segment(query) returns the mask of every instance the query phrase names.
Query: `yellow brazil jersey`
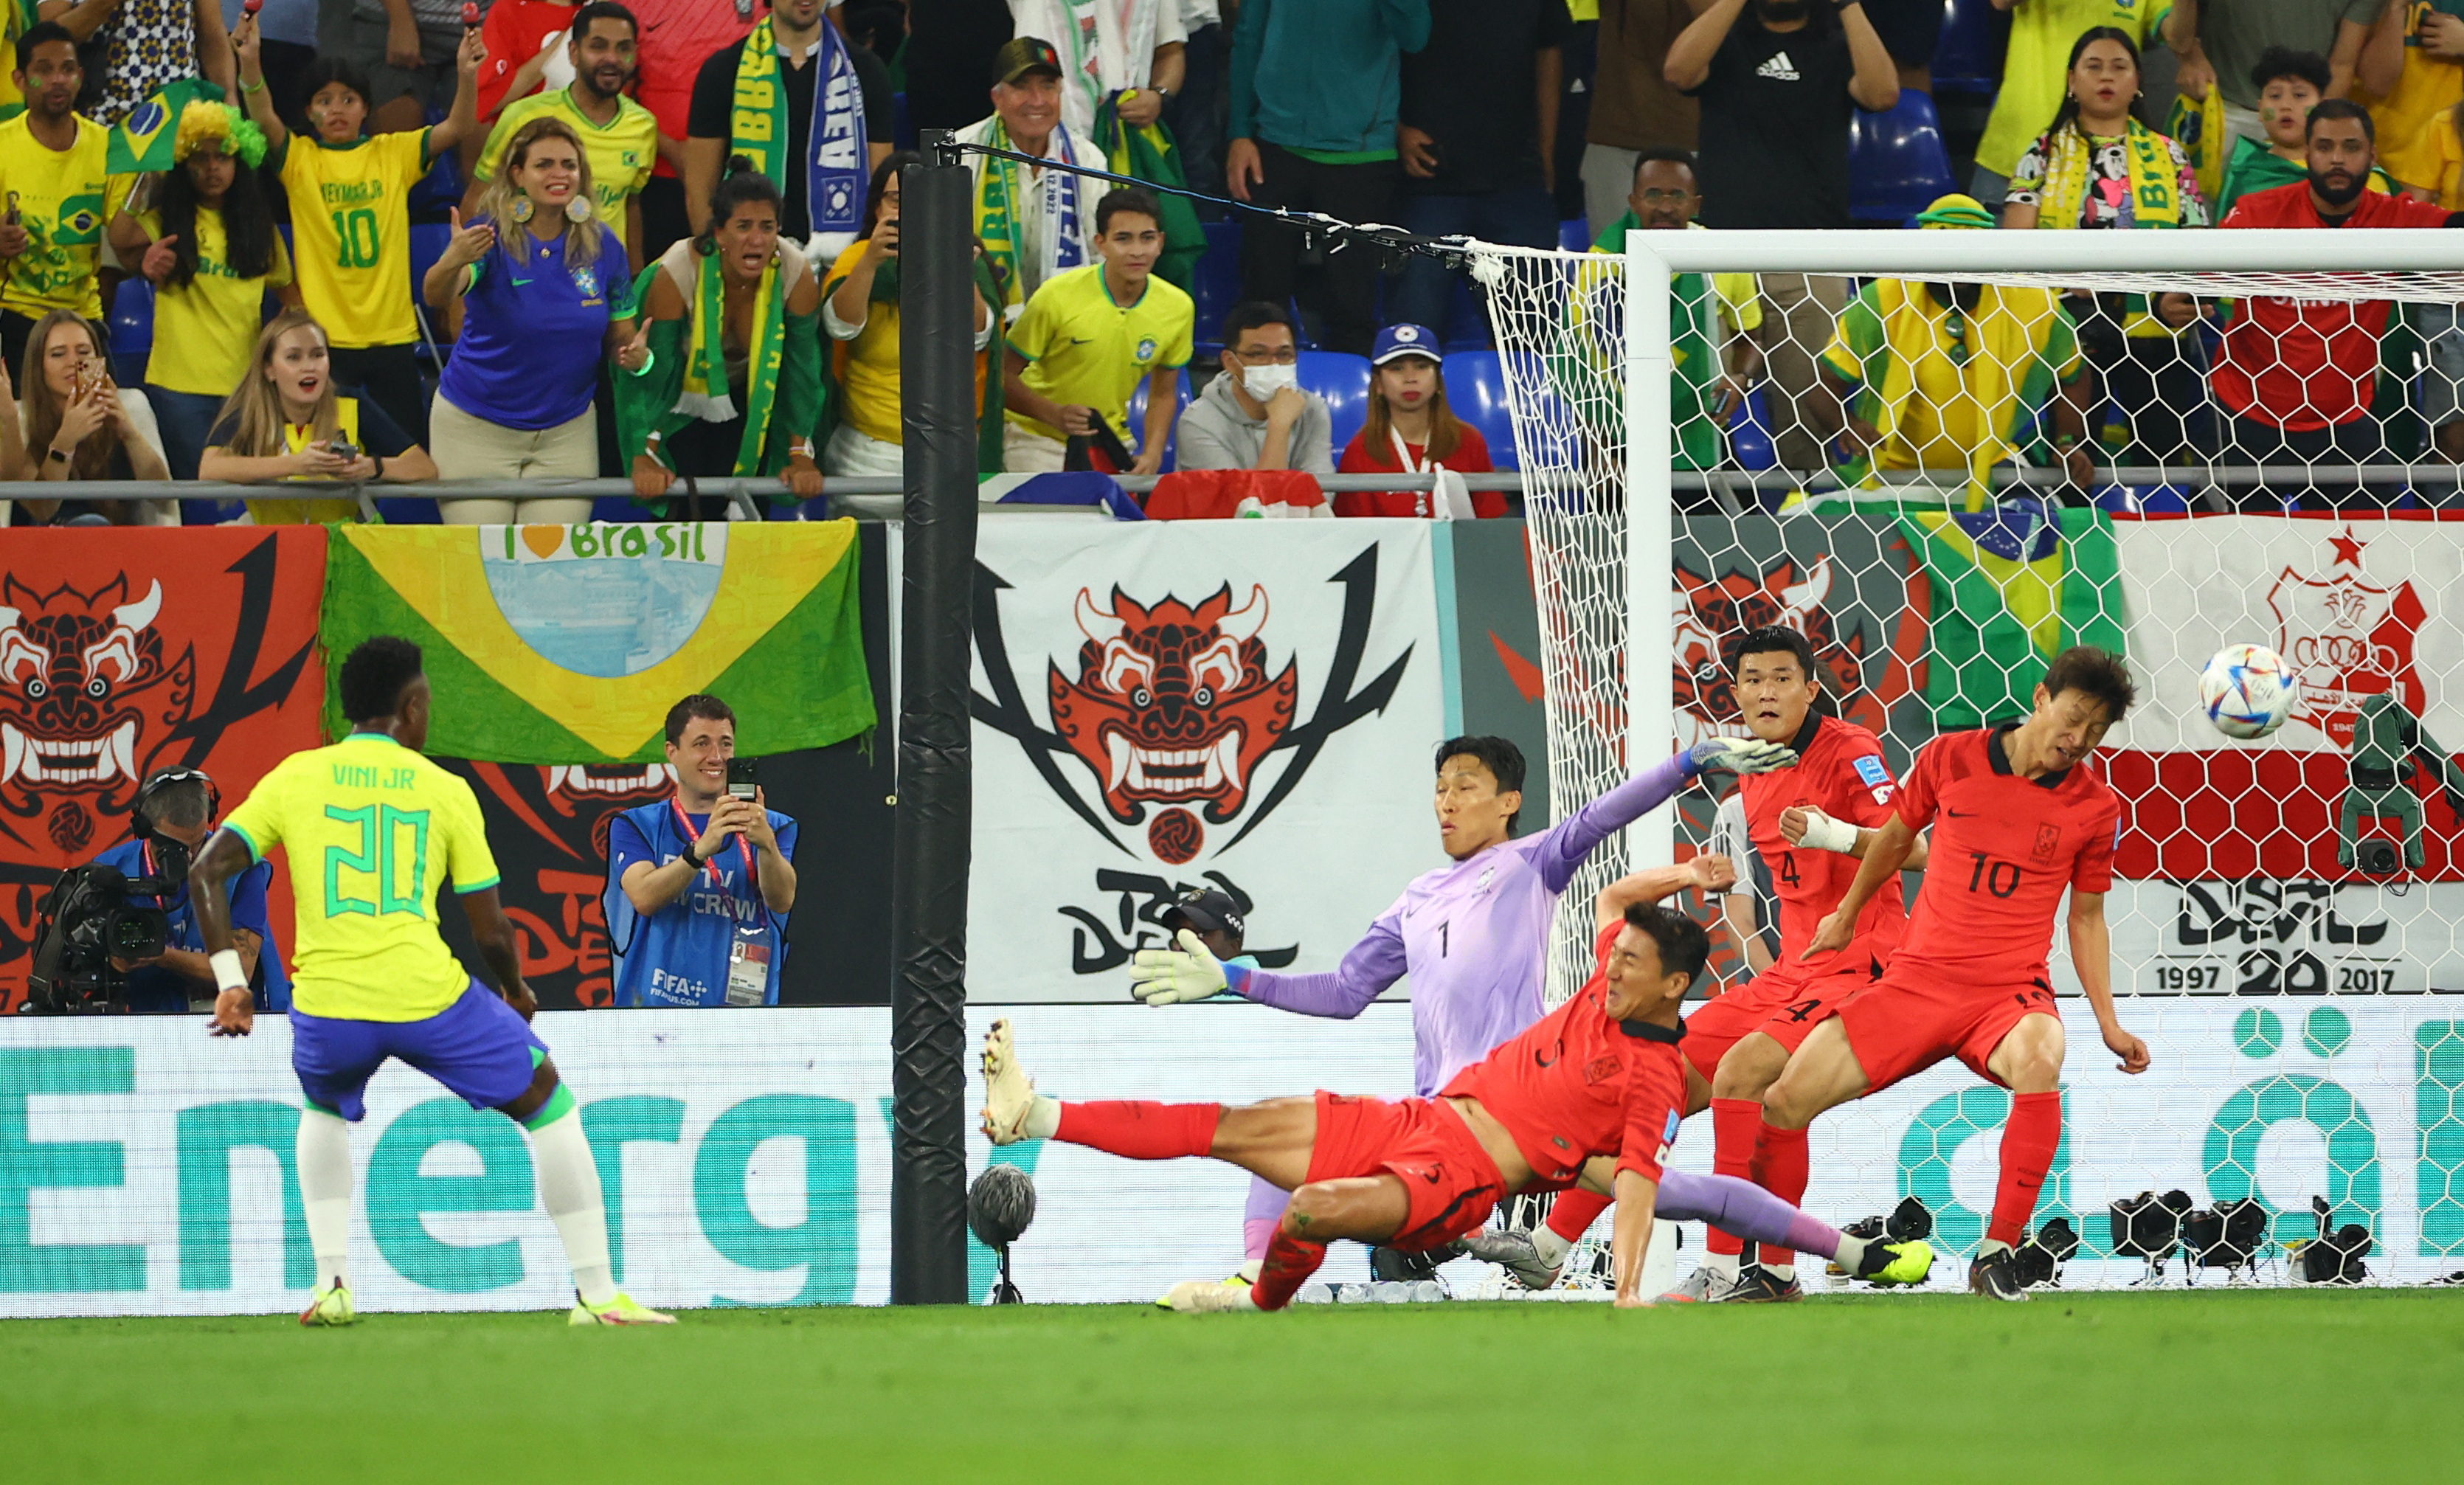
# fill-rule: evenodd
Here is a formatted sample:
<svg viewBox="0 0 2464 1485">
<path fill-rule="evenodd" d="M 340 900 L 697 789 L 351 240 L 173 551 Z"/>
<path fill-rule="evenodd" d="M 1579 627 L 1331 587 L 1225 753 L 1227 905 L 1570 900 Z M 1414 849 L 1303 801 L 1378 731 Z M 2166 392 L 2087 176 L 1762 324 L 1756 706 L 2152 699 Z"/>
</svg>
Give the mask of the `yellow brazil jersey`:
<svg viewBox="0 0 2464 1485">
<path fill-rule="evenodd" d="M 442 1013 L 463 994 L 473 979 L 439 935 L 438 889 L 450 878 L 457 894 L 484 890 L 499 881 L 474 794 L 465 781 L 382 733 L 355 733 L 338 745 L 294 753 L 274 769 L 225 822 L 259 860 L 277 842 L 286 846 L 297 909 L 292 955 L 295 1007 L 311 1015 L 390 1022 L 419 1020 Z"/>
<path fill-rule="evenodd" d="M 297 134 L 287 140 L 279 175 L 291 202 L 297 275 L 304 305 L 321 322 L 333 346 L 353 349 L 412 342 L 417 338 L 409 282 L 407 194 L 428 169 L 428 129 L 383 133 L 336 147 Z"/>
<path fill-rule="evenodd" d="M 572 100 L 569 87 L 528 96 L 507 103 L 491 132 L 473 173 L 479 182 L 494 181 L 514 134 L 527 121 L 545 114 L 567 121 L 583 143 L 591 177 L 593 204 L 603 220 L 623 236 L 627 203 L 648 184 L 657 164 L 657 120 L 652 112 L 631 98 L 620 96 L 617 117 L 605 126 L 593 122 Z"/>
<path fill-rule="evenodd" d="M 82 117 L 75 118 L 76 141 L 65 152 L 49 149 L 32 135 L 32 115 L 21 113 L 0 124 L 0 210 L 12 202 L 30 239 L 24 251 L 5 262 L 5 285 L 0 285 L 0 307 L 35 319 L 55 309 L 74 310 L 91 319 L 101 316 L 97 272 L 104 224 L 124 205 L 136 177 L 105 173 L 107 128 Z"/>
<path fill-rule="evenodd" d="M 2413 0 L 2407 6 L 2402 69 L 2396 85 L 2384 99 L 2365 100 L 2373 117 L 2378 142 L 2378 164 L 2404 185 L 2437 190 L 2435 176 L 2441 163 L 2434 150 L 2435 139 L 2427 133 L 2433 120 L 2449 114 L 2464 97 L 2464 64 L 2433 57 L 2420 45 L 2420 28 L 2429 15 L 2441 8 L 2424 0 Z M 2429 152 L 2422 148 L 2426 137 L 2434 147 Z"/>
<path fill-rule="evenodd" d="M 349 498 L 298 501 L 246 501 L 253 523 L 260 526 L 295 524 L 331 524 L 359 521 L 362 513 L 357 500 Z M 360 446 L 357 398 L 337 397 L 337 432 L 341 441 Z M 297 455 L 318 437 L 313 425 L 285 424 L 283 428 L 284 453 Z M 290 480 L 301 480 L 306 476 L 289 476 Z"/>
<path fill-rule="evenodd" d="M 1030 363 L 1023 379 L 1025 384 L 1061 404 L 1089 406 L 1127 438 L 1126 404 L 1136 383 L 1155 370 L 1184 368 L 1192 356 L 1195 304 L 1185 292 L 1156 276 L 1150 276 L 1140 296 L 1129 305 L 1114 303 L 1099 262 L 1064 272 L 1038 288 L 1009 337 L 1007 343 Z M 1008 417 L 1036 433 L 1058 440 L 1064 436 L 1059 430 L 1012 411 Z"/>
<path fill-rule="evenodd" d="M 229 264 L 226 224 L 219 209 L 200 207 L 195 214 L 196 272 L 188 285 L 160 290 L 156 297 L 154 338 L 145 374 L 146 382 L 178 392 L 227 397 L 247 375 L 262 321 L 265 293 L 292 282 L 292 268 L 279 232 L 274 234 L 268 272 L 249 279 L 237 276 Z M 160 213 L 148 210 L 138 215 L 149 237 L 158 238 L 164 233 Z"/>
</svg>

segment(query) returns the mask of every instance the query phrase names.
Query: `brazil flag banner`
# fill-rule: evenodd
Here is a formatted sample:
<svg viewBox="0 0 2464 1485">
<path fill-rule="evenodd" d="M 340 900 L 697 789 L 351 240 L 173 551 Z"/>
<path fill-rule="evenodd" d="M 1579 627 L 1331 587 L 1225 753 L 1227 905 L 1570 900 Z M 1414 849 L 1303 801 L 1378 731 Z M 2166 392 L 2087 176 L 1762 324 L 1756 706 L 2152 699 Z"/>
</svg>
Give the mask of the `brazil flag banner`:
<svg viewBox="0 0 2464 1485">
<path fill-rule="evenodd" d="M 175 168 L 173 154 L 179 119 L 190 101 L 222 101 L 222 88 L 202 78 L 177 78 L 152 94 L 108 133 L 106 154 L 107 173 L 162 172 Z"/>
<path fill-rule="evenodd" d="M 2123 656 L 2126 620 L 2111 517 L 2101 510 L 2056 508 L 2035 500 L 2015 500 L 1977 513 L 1901 507 L 1899 522 L 1930 584 L 1925 694 L 1938 730 L 1950 731 L 2025 715 L 2047 664 L 2065 647 L 2087 644 Z"/>
<path fill-rule="evenodd" d="M 698 691 L 719 695 L 737 712 L 739 748 L 751 755 L 826 746 L 869 730 L 876 720 L 862 644 L 854 522 L 828 522 L 333 527 L 319 637 L 338 677 L 341 658 L 366 637 L 392 634 L 421 644 L 435 697 L 429 752 L 488 762 L 544 765 L 662 761 L 664 714 L 676 700 Z M 335 682 L 328 682 L 324 721 L 331 736 L 345 731 Z"/>
</svg>

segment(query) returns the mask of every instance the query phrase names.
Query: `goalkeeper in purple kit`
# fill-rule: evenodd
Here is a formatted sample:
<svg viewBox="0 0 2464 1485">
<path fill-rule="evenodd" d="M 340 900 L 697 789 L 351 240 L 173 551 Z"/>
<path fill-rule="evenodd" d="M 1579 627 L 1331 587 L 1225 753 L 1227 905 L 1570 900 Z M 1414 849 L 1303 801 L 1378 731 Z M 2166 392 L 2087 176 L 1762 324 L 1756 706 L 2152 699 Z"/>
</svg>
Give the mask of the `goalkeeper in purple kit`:
<svg viewBox="0 0 2464 1485">
<path fill-rule="evenodd" d="M 1401 977 L 1410 974 L 1415 1033 L 1415 1092 L 1425 1098 L 1541 1017 L 1550 929 L 1558 900 L 1591 852 L 1607 838 L 1670 798 L 1705 770 L 1756 774 L 1794 763 L 1793 751 L 1754 738 L 1710 738 L 1644 770 L 1542 834 L 1514 839 L 1527 766 L 1518 746 L 1500 736 L 1451 738 L 1437 748 L 1435 808 L 1442 849 L 1452 861 L 1416 879 L 1332 971 L 1300 974 L 1247 969 L 1220 962 L 1194 934 L 1182 932 L 1177 950 L 1142 950 L 1132 967 L 1133 995 L 1154 1006 L 1199 1000 L 1225 992 L 1298 1014 L 1353 1018 Z M 1243 1226 L 1249 1261 L 1240 1278 L 1249 1280 L 1286 1207 L 1287 1192 L 1254 1177 Z M 1568 1191 L 1560 1202 L 1593 1202 L 1595 1216 L 1607 1198 Z"/>
</svg>

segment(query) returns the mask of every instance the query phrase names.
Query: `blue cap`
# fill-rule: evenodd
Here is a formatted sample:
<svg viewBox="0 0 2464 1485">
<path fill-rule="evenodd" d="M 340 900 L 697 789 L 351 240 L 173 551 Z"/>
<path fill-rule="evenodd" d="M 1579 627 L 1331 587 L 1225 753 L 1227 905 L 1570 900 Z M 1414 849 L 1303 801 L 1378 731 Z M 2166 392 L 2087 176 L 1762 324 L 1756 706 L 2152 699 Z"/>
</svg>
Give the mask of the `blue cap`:
<svg viewBox="0 0 2464 1485">
<path fill-rule="evenodd" d="M 1438 335 L 1426 327 L 1410 323 L 1399 323 L 1382 328 L 1376 335 L 1370 360 L 1374 365 L 1380 365 L 1403 356 L 1419 356 L 1434 360 L 1442 360 Z"/>
</svg>

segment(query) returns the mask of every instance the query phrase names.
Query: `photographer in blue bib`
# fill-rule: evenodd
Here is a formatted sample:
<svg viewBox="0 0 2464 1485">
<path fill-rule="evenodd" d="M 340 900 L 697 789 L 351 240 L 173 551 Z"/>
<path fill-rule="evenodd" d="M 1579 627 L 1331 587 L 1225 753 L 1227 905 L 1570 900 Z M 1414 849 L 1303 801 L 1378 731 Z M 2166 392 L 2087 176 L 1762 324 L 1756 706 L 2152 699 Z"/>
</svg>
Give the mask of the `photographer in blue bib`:
<svg viewBox="0 0 2464 1485">
<path fill-rule="evenodd" d="M 190 857 L 215 825 L 220 797 L 212 779 L 200 769 L 167 768 L 155 771 L 142 785 L 130 810 L 132 839 L 98 855 L 96 864 L 113 867 L 133 881 L 178 882 L 178 891 L 160 897 L 129 895 L 129 906 L 161 910 L 166 921 L 163 952 L 142 959 L 111 958 L 111 969 L 124 978 L 126 1009 L 133 1014 L 178 1015 L 210 1007 L 217 989 L 185 884 Z M 267 895 L 272 867 L 261 861 L 235 879 L 231 886 L 231 918 L 237 948 L 259 1013 L 288 1012 L 290 985 L 271 937 Z"/>
<path fill-rule="evenodd" d="M 666 717 L 666 757 L 676 777 L 674 795 L 622 813 L 610 821 L 605 909 L 615 962 L 613 1004 L 618 1007 L 776 1005 L 785 949 L 785 921 L 796 895 L 796 821 L 767 808 L 750 760 L 736 757 L 735 715 L 722 700 L 701 693 L 678 701 Z"/>
</svg>

